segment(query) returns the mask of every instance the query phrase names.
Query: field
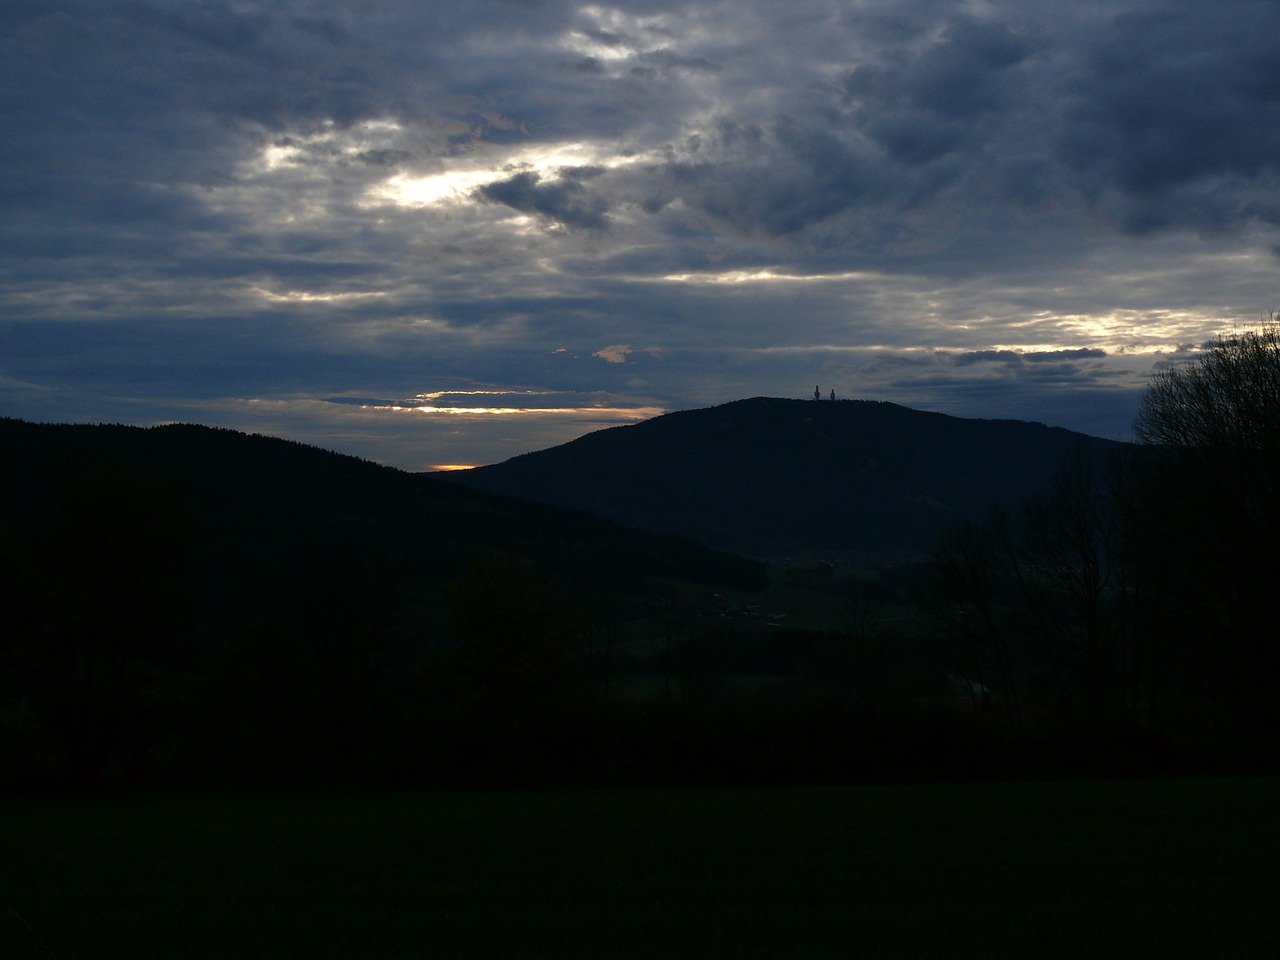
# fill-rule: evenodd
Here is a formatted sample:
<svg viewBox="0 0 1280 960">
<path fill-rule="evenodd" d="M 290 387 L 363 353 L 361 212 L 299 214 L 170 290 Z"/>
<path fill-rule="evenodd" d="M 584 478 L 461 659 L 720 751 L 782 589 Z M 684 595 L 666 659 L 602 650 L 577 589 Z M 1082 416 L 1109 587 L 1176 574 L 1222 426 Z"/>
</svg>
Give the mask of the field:
<svg viewBox="0 0 1280 960">
<path fill-rule="evenodd" d="M 18 958 L 493 957 L 619 958 L 632 957 L 1271 957 L 1280 955 L 1280 780 L 1225 780 L 880 786 L 841 789 L 282 795 L 0 801 L 0 957 Z"/>
</svg>

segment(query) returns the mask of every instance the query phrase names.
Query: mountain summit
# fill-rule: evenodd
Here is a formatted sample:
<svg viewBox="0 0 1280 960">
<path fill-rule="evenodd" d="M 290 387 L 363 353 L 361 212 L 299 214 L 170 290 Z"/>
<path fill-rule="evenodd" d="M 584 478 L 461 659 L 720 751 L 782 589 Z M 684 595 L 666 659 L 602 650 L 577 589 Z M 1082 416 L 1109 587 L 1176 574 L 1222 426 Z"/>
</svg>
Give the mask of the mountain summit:
<svg viewBox="0 0 1280 960">
<path fill-rule="evenodd" d="M 952 521 L 979 516 L 996 504 L 1016 501 L 1043 488 L 1068 455 L 1081 450 L 1099 460 L 1123 444 L 1024 421 L 967 419 L 919 411 L 886 402 L 773 399 L 760 397 L 703 409 L 670 413 L 641 423 L 598 431 L 563 445 L 447 477 L 454 483 L 549 504 L 578 508 L 641 529 L 693 537 L 715 547 L 760 557 L 812 554 L 884 559 L 919 555 Z"/>
</svg>

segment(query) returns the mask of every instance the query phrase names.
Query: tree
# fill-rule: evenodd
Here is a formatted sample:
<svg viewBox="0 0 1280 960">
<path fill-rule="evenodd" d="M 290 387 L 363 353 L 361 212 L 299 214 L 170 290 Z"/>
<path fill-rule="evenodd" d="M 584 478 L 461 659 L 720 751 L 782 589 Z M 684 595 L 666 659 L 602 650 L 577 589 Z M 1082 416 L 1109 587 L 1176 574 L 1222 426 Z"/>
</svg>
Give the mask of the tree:
<svg viewBox="0 0 1280 960">
<path fill-rule="evenodd" d="M 93 787 L 144 763 L 149 749 L 170 731 L 154 716 L 173 644 L 188 626 L 192 601 L 188 562 L 198 533 L 183 487 L 171 478 L 135 464 L 113 463 L 84 466 L 64 478 L 57 493 L 55 513 L 36 522 L 5 565 L 20 573 L 21 600 L 8 615 L 1 659 L 12 665 L 23 700 L 48 733 L 62 759 L 54 763 L 74 783 Z"/>
<path fill-rule="evenodd" d="M 1271 694 L 1280 662 L 1271 634 L 1274 628 L 1274 567 L 1280 547 L 1280 367 L 1280 320 L 1272 313 L 1259 328 L 1217 338 L 1195 361 L 1156 373 L 1143 396 L 1134 428 L 1139 441 L 1155 449 L 1142 483 L 1148 508 L 1143 557 L 1160 584 L 1165 630 L 1178 633 L 1199 655 L 1206 696 L 1230 708 L 1214 717 L 1228 722 L 1236 733 L 1280 735 L 1280 713 Z"/>
<path fill-rule="evenodd" d="M 1103 704 L 1111 681 L 1113 630 L 1108 608 L 1119 574 L 1117 558 L 1117 518 L 1100 472 L 1083 454 L 1076 454 L 1060 467 L 1046 492 L 1024 503 L 1022 555 L 1014 565 L 1022 595 L 1037 624 L 1037 633 L 1051 642 L 1048 656 L 1055 665 L 1069 664 L 1072 673 L 1083 678 L 1086 701 L 1095 710 Z"/>
<path fill-rule="evenodd" d="M 1133 429 L 1143 443 L 1163 445 L 1184 459 L 1202 463 L 1210 451 L 1275 455 L 1280 449 L 1280 321 L 1273 313 L 1259 329 L 1217 338 L 1194 363 L 1172 367 L 1156 374 L 1144 393 Z"/>
<path fill-rule="evenodd" d="M 348 778 L 360 772 L 376 740 L 375 731 L 386 706 L 389 675 L 393 673 L 402 652 L 404 636 L 397 628 L 403 593 L 393 561 L 380 553 L 377 546 L 360 538 L 335 535 L 329 540 L 311 542 L 308 555 L 294 565 L 293 576 L 286 580 L 283 599 L 284 631 L 294 633 L 314 681 L 316 720 L 312 733 L 317 737 L 317 757 L 328 774 Z"/>
<path fill-rule="evenodd" d="M 580 653 L 582 626 L 577 610 L 530 563 L 514 557 L 497 556 L 477 558 L 447 592 L 442 603 L 454 645 L 427 665 L 426 685 L 427 712 L 438 736 L 449 740 L 451 749 L 468 755 L 455 758 L 471 775 L 498 781 L 538 780 L 574 763 L 587 737 L 582 717 L 588 687 Z"/>
<path fill-rule="evenodd" d="M 940 648 L 947 665 L 973 695 L 976 690 L 997 690 L 1010 729 L 1021 728 L 1020 698 L 1015 669 L 1016 626 L 1010 611 L 1009 562 L 1012 525 L 1006 513 L 994 512 L 985 523 L 959 522 L 939 538 L 933 557 L 932 609 L 944 632 Z"/>
<path fill-rule="evenodd" d="M 983 524 L 959 523 L 940 539 L 934 552 L 935 612 L 945 630 L 943 648 L 951 670 L 971 685 L 994 690 L 1009 712 L 1009 725 L 1017 727 L 1019 702 L 1034 694 L 1063 711 L 1078 712 L 1073 704 L 1084 703 L 1091 719 L 1113 715 L 1118 708 L 1134 716 L 1144 678 L 1142 648 L 1134 639 L 1132 605 L 1133 580 L 1126 540 L 1127 474 L 1122 459 L 1100 465 L 1079 449 L 1065 457 L 1046 489 L 1022 502 L 1016 510 L 995 511 Z"/>
</svg>

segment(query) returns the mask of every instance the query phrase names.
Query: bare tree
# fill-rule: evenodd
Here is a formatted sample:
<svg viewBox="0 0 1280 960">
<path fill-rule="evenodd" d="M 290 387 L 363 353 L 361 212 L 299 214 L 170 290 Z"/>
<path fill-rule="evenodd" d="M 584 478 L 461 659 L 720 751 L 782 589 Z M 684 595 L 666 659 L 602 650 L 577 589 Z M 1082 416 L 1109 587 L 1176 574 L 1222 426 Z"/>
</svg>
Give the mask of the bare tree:
<svg viewBox="0 0 1280 960">
<path fill-rule="evenodd" d="M 1047 492 L 1024 503 L 1022 542 L 1015 568 L 1028 608 L 1038 621 L 1039 635 L 1057 640 L 1048 652 L 1055 663 L 1069 662 L 1073 673 L 1083 677 L 1087 702 L 1095 708 L 1105 702 L 1112 649 L 1111 625 L 1106 610 L 1116 578 L 1117 525 L 1095 467 L 1084 455 L 1073 456 L 1060 468 Z"/>
<path fill-rule="evenodd" d="M 1145 392 L 1134 427 L 1138 439 L 1155 449 L 1142 487 L 1151 505 L 1147 556 L 1160 581 L 1170 629 L 1182 629 L 1200 654 L 1206 679 L 1220 678 L 1231 724 L 1237 732 L 1280 734 L 1280 715 L 1270 691 L 1280 665 L 1274 641 L 1274 566 L 1280 547 L 1280 504 L 1276 497 L 1280 476 L 1280 321 L 1273 313 L 1256 329 L 1217 338 L 1195 361 L 1157 373 Z"/>
<path fill-rule="evenodd" d="M 982 525 L 958 524 L 940 542 L 934 556 L 941 594 L 949 602 L 941 608 L 953 652 L 971 665 L 966 672 L 956 660 L 951 669 L 996 690 L 1013 712 L 1029 697 L 1050 698 L 1058 710 L 1072 709 L 1075 702 L 1085 701 L 1092 715 L 1136 704 L 1143 660 L 1133 630 L 1130 592 L 1132 585 L 1121 472 L 1098 464 L 1082 450 L 1064 460 L 1047 489 L 1013 509 L 993 513 Z"/>
<path fill-rule="evenodd" d="M 1014 650 L 1017 645 L 1008 602 L 1009 578 L 1008 562 L 1009 520 L 1004 513 L 995 513 L 983 524 L 960 522 L 939 539 L 934 555 L 936 597 L 934 611 L 946 634 L 942 650 L 950 670 L 958 676 L 972 693 L 975 689 L 996 690 L 1010 728 L 1019 729 L 1022 725 L 1019 688 L 1016 679 Z"/>
</svg>

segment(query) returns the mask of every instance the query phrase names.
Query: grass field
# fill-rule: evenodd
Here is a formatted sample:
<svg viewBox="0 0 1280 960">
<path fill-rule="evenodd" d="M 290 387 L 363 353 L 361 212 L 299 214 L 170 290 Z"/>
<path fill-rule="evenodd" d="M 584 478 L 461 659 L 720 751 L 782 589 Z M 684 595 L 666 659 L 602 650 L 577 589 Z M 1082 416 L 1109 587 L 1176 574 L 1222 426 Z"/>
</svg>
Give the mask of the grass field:
<svg viewBox="0 0 1280 960">
<path fill-rule="evenodd" d="M 1223 780 L 860 787 L 836 789 L 225 796 L 177 799 L 0 801 L 0 958 L 282 957 L 449 958 L 455 957 L 660 958 L 691 957 L 1280 957 L 1280 780 Z"/>
</svg>

